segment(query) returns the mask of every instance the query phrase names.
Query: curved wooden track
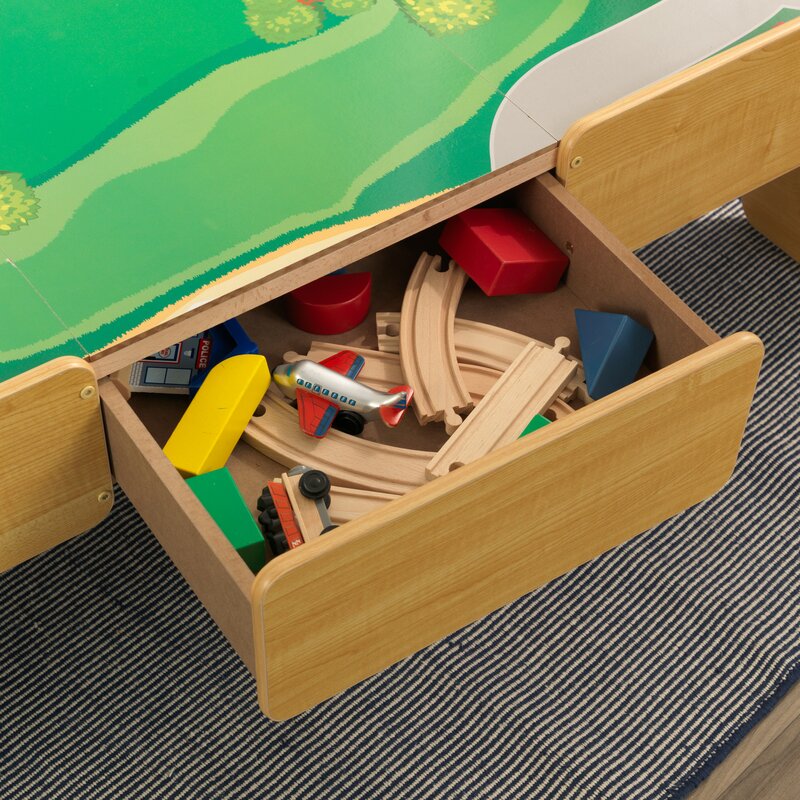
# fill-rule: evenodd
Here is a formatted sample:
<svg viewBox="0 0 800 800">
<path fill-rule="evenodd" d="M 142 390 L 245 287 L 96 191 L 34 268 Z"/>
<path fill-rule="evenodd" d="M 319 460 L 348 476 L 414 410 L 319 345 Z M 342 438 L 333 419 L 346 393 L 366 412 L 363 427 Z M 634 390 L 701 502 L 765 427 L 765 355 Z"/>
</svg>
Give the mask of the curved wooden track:
<svg viewBox="0 0 800 800">
<path fill-rule="evenodd" d="M 347 345 L 347 349 L 365 357 L 365 363 L 359 375 L 359 380 L 378 390 L 387 391 L 403 382 L 403 374 L 398 354 Z M 476 364 L 458 364 L 473 403 L 477 403 L 488 391 L 502 373 L 493 368 Z M 286 352 L 283 357 L 285 363 L 291 363 L 307 358 L 318 362 L 341 351 L 344 346 L 338 343 L 311 341 L 307 354 L 299 354 L 293 351 Z"/>
<path fill-rule="evenodd" d="M 367 385 L 382 391 L 387 391 L 402 382 L 403 377 L 398 354 L 364 348 L 348 346 L 348 348 L 365 358 L 365 364 L 359 376 Z M 502 372 L 487 366 L 476 364 L 464 364 L 458 363 L 473 402 L 477 405 L 501 376 Z M 283 358 L 286 363 L 293 363 L 304 358 L 319 361 L 336 354 L 343 348 L 339 343 L 312 341 L 305 355 L 290 351 L 284 354 Z M 549 410 L 555 419 L 560 419 L 576 410 L 561 397 L 555 400 Z"/>
<path fill-rule="evenodd" d="M 472 413 L 429 462 L 426 472 L 430 478 L 439 477 L 492 451 L 517 439 L 534 416 L 547 410 L 576 372 L 578 365 L 564 357 L 563 352 L 569 345 L 569 339 L 561 338 L 556 341 L 554 348 L 548 348 L 532 342 L 527 345 Z"/>
<path fill-rule="evenodd" d="M 454 337 L 455 312 L 468 276 L 453 260 L 443 267 L 441 257 L 422 253 L 409 280 L 402 303 L 401 316 L 404 321 L 400 331 L 399 342 L 400 359 L 405 382 L 411 385 L 415 392 L 412 406 L 421 425 L 443 420 L 449 434 L 463 422 L 459 414 L 470 411 L 474 405 L 460 371 L 456 356 Z"/>
<path fill-rule="evenodd" d="M 253 417 L 244 432 L 243 441 L 281 464 L 291 467 L 301 464 L 320 469 L 327 473 L 333 484 L 400 495 L 426 482 L 425 467 L 434 452 L 412 450 L 380 444 L 331 430 L 324 439 L 318 440 L 308 436 L 301 431 L 296 410 L 290 407 L 283 399 L 268 391 L 262 404 L 265 410 L 263 415 Z"/>
<path fill-rule="evenodd" d="M 463 370 L 469 365 L 483 366 L 503 373 L 527 345 L 532 342 L 548 349 L 550 345 L 517 332 L 489 324 L 455 317 L 454 328 L 456 357 Z M 379 350 L 388 353 L 399 353 L 400 327 L 401 314 L 397 312 L 377 312 L 376 317 Z M 585 404 L 592 402 L 585 388 L 585 377 L 582 361 L 572 356 L 566 357 L 578 365 L 577 373 L 559 397 L 568 404 L 575 397 Z"/>
</svg>

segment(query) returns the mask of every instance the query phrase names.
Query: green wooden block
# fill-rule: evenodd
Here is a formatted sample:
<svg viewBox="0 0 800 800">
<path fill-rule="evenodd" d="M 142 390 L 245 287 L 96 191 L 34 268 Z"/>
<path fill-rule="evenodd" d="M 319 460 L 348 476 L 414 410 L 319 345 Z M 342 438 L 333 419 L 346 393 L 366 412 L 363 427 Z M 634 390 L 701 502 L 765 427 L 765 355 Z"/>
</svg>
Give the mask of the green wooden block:
<svg viewBox="0 0 800 800">
<path fill-rule="evenodd" d="M 551 423 L 550 420 L 539 414 L 536 414 L 528 424 L 518 438 L 521 438 Z"/>
<path fill-rule="evenodd" d="M 228 469 L 224 467 L 213 471 L 187 479 L 187 483 L 230 542 L 253 572 L 257 572 L 265 565 L 265 541 L 257 524 L 246 505 Z"/>
</svg>

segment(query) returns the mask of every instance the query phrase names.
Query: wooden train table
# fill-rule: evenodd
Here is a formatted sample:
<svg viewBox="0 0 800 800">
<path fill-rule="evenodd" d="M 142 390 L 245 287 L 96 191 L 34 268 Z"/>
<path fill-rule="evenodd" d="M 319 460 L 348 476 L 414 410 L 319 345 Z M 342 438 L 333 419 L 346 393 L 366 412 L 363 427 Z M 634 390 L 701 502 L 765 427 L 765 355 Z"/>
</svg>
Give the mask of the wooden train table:
<svg viewBox="0 0 800 800">
<path fill-rule="evenodd" d="M 8 0 L 0 13 L 0 39 L 6 72 L 0 88 L 0 455 L 6 468 L 0 476 L 0 568 L 7 568 L 85 530 L 110 512 L 113 492 L 97 384 L 122 367 L 377 251 L 552 170 L 565 189 L 618 238 L 587 234 L 622 264 L 631 250 L 738 196 L 753 224 L 796 258 L 800 248 L 800 2 L 696 0 L 468 0 L 438 5 L 399 0 L 325 0 L 277 5 L 271 0 L 146 0 L 125 4 Z M 291 447 L 290 412 L 272 405 L 250 434 L 265 447 Z M 579 220 L 580 230 L 596 230 L 548 175 L 530 190 L 537 203 Z M 430 401 L 432 415 L 470 404 L 478 374 L 445 406 Z M 379 489 L 393 497 L 403 480 L 415 486 L 416 474 L 395 476 Z M 686 322 L 687 337 L 709 342 L 707 330 Z M 754 338 L 738 342 L 756 360 Z M 422 476 L 427 453 L 415 467 Z"/>
</svg>

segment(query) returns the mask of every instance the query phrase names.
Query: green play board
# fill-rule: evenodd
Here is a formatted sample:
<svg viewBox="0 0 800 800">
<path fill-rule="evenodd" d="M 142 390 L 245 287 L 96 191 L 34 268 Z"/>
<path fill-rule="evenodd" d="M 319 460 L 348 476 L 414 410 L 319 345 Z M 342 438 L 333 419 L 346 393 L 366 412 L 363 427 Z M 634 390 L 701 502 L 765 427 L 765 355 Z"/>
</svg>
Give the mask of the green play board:
<svg viewBox="0 0 800 800">
<path fill-rule="evenodd" d="M 134 0 L 124 3 L 101 0 L 5 0 L 0 7 L 0 50 L 4 64 L 0 92 L 0 381 L 62 353 L 84 355 L 101 349 L 166 308 L 255 259 L 306 238 L 372 218 L 485 175 L 502 162 L 496 119 L 513 120 L 513 155 L 520 156 L 555 142 L 559 135 L 513 87 L 534 68 L 598 35 L 668 6 L 670 0 L 330 0 Z M 562 97 L 569 106 L 581 93 Z"/>
</svg>

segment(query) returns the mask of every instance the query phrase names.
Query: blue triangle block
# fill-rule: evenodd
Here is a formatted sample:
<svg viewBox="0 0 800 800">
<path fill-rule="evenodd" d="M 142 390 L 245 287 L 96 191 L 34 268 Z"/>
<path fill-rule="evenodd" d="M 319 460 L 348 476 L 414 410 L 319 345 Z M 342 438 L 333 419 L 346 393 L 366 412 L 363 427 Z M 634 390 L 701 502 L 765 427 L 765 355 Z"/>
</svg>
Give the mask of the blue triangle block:
<svg viewBox="0 0 800 800">
<path fill-rule="evenodd" d="M 642 364 L 654 337 L 654 333 L 626 315 L 575 309 L 575 315 L 588 392 L 593 399 L 599 399 L 633 382 Z"/>
</svg>

